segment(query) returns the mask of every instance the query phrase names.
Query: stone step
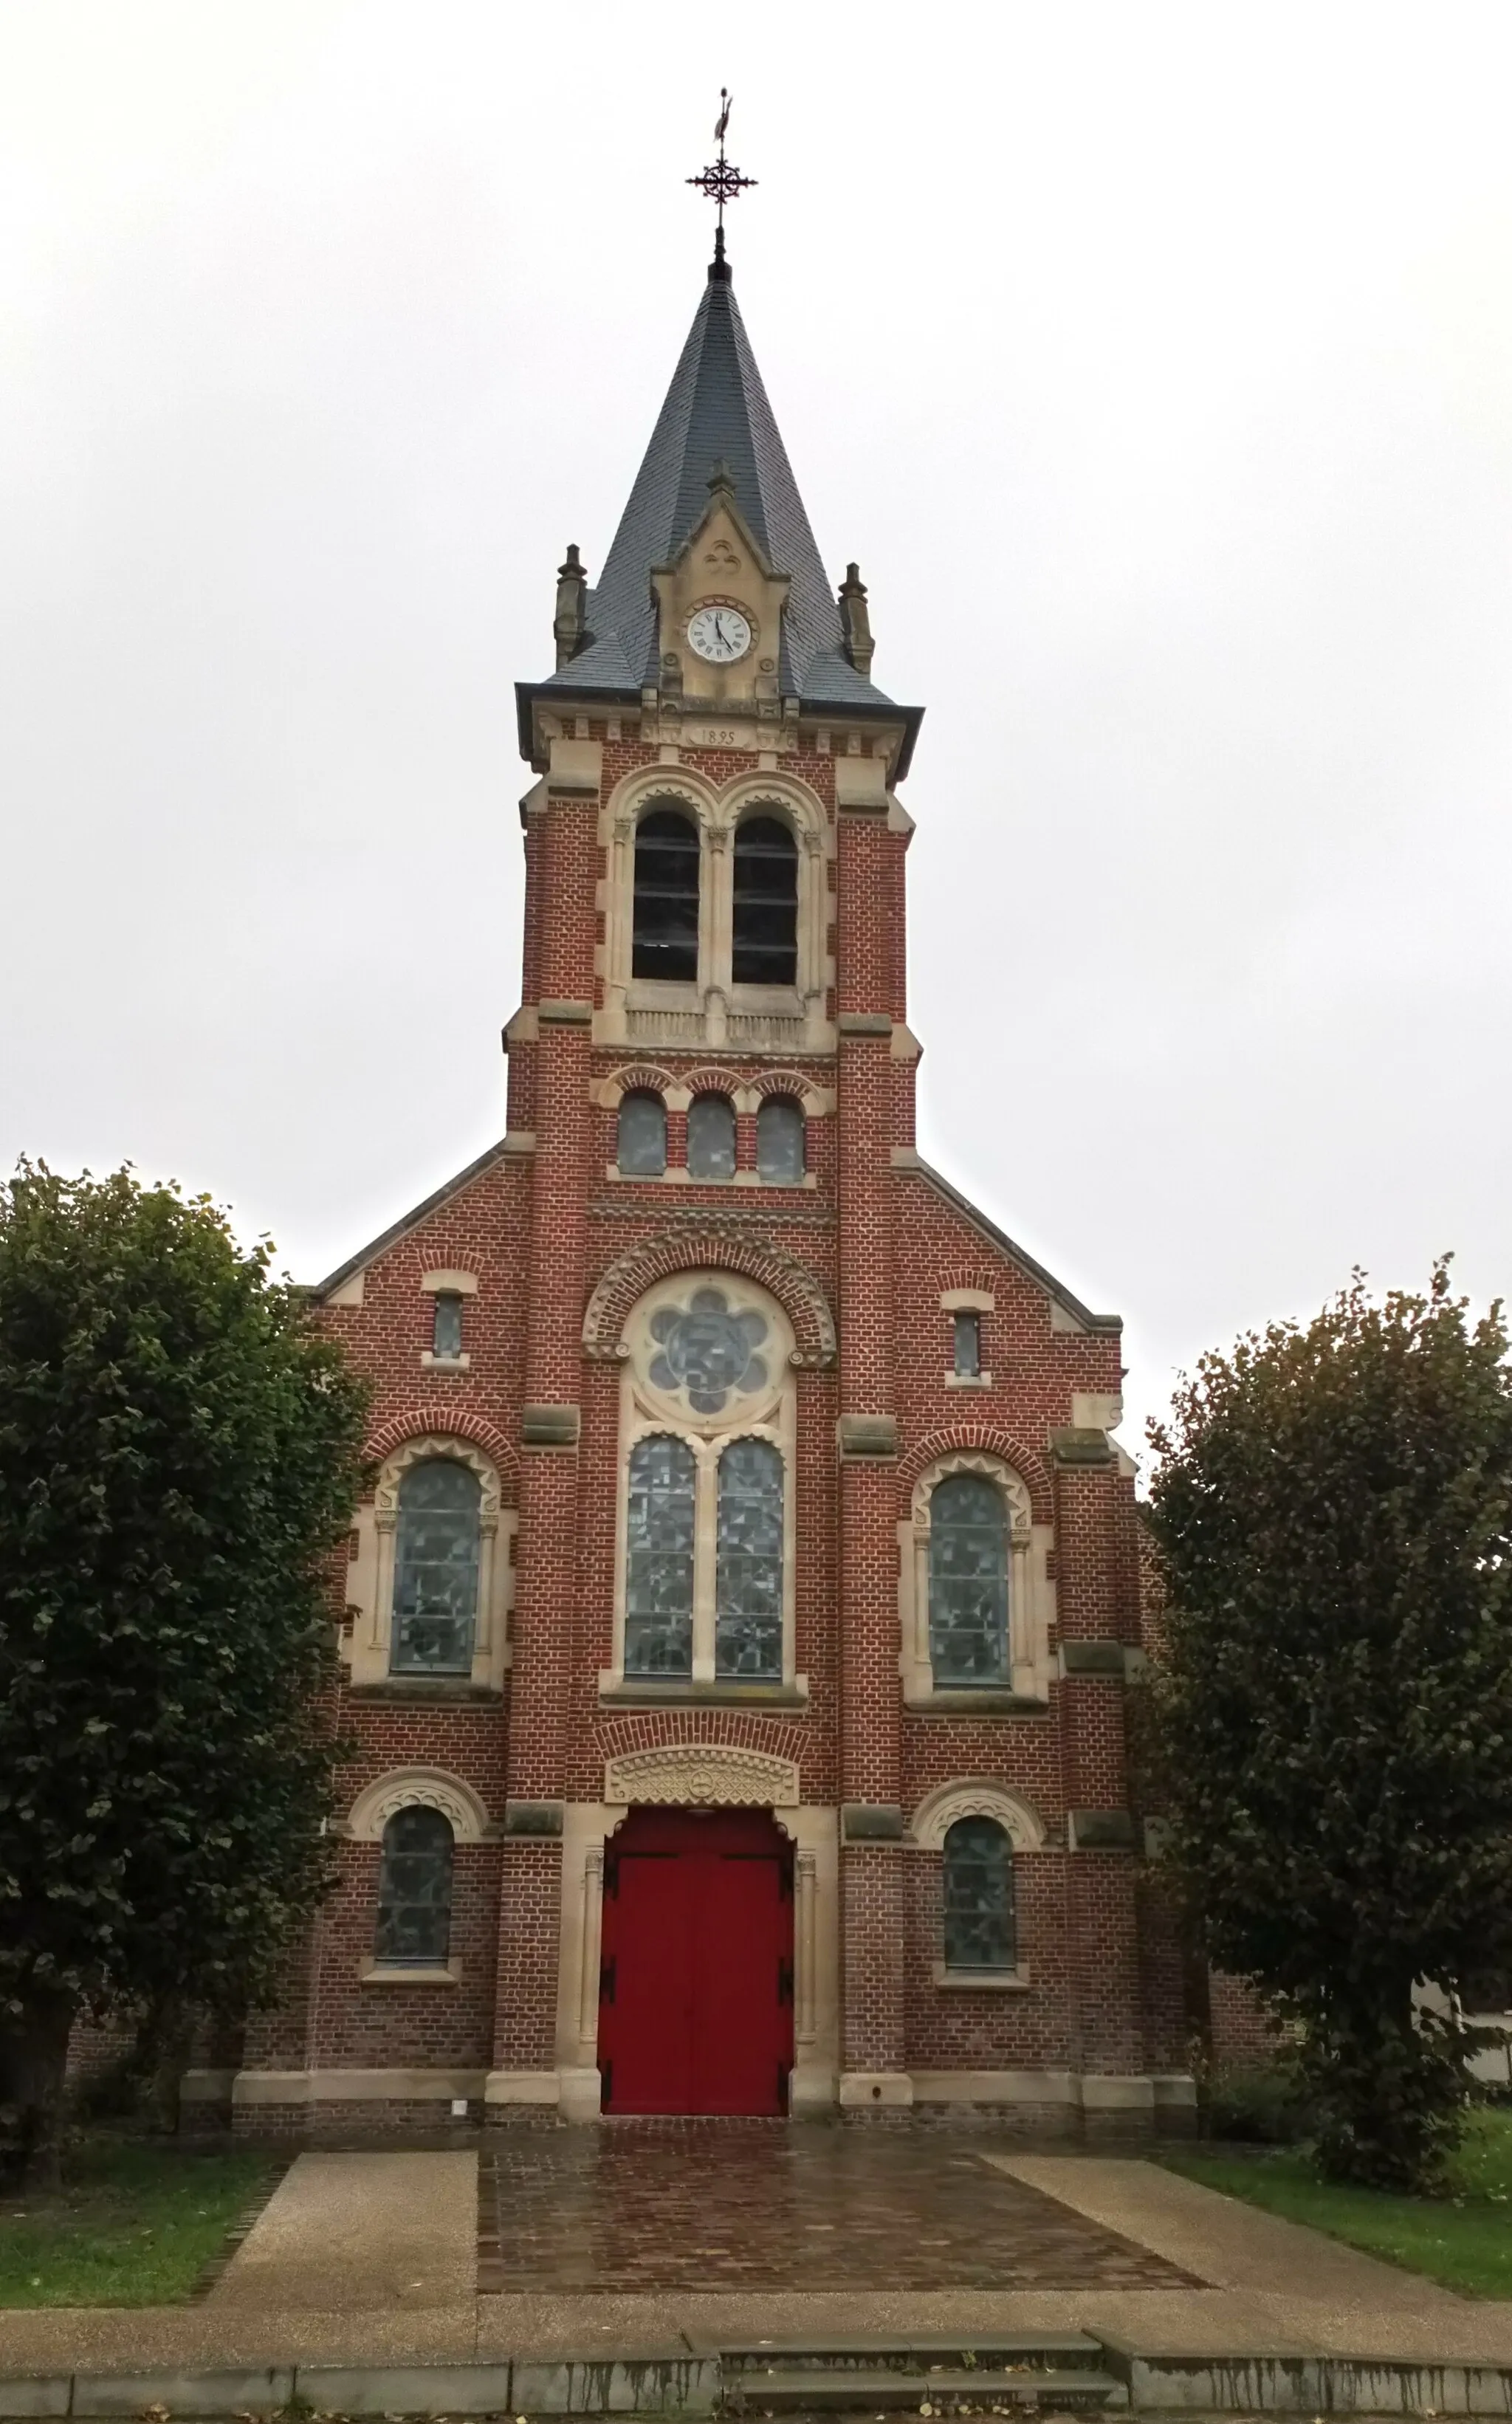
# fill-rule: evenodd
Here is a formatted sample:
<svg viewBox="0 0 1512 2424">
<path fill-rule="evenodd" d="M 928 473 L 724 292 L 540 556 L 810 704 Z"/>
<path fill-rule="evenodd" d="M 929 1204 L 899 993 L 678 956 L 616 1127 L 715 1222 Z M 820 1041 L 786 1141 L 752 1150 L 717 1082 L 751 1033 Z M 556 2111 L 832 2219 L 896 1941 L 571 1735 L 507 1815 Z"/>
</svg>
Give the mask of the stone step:
<svg viewBox="0 0 1512 2424">
<path fill-rule="evenodd" d="M 847 2362 L 829 2368 L 815 2363 L 745 2369 L 729 2379 L 724 2404 L 730 2411 L 756 2415 L 848 2411 L 889 2415 L 930 2408 L 935 2416 L 949 2416 L 967 2406 L 979 2412 L 997 2406 L 1057 2411 L 1092 2411 L 1127 2404 L 1127 2386 L 1102 2369 L 1025 2367 L 1010 2370 L 978 2367 L 935 2367 L 926 2370 Z"/>
<path fill-rule="evenodd" d="M 876 2334 L 829 2335 L 820 2339 L 772 2340 L 756 2347 L 727 2348 L 721 2352 L 726 2372 L 777 2367 L 789 2370 L 805 2368 L 831 2368 L 848 2364 L 919 2372 L 947 2363 L 969 2367 L 1052 2367 L 1069 2360 L 1097 2367 L 1104 2353 L 1101 2342 L 1086 2333 L 1042 2331 L 1035 2332 L 918 2333 L 894 2338 Z"/>
</svg>

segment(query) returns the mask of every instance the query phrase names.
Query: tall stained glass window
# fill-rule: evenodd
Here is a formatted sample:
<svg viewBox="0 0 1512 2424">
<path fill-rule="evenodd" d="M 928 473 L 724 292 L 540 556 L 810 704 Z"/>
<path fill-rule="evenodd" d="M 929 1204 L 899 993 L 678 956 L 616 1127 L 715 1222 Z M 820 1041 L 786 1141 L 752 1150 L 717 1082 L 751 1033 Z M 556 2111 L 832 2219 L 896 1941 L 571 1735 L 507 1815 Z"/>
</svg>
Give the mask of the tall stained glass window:
<svg viewBox="0 0 1512 2424">
<path fill-rule="evenodd" d="M 748 1439 L 732 1442 L 724 1451 L 718 1468 L 716 1608 L 716 1672 L 723 1677 L 772 1681 L 782 1676 L 784 1472 L 781 1452 L 771 1442 Z"/>
<path fill-rule="evenodd" d="M 955 1474 L 941 1480 L 932 1492 L 930 1510 L 929 1579 L 931 1656 L 935 1685 L 956 1687 L 1004 1685 L 1008 1681 L 1008 1537 L 1006 1501 L 994 1482 L 974 1474 Z"/>
<path fill-rule="evenodd" d="M 629 1675 L 689 1676 L 692 1671 L 695 1459 L 687 1443 L 665 1434 L 640 1439 L 629 1457 L 626 1586 L 625 1671 Z"/>
<path fill-rule="evenodd" d="M 481 1491 L 476 1475 L 460 1462 L 447 1457 L 415 1464 L 403 1475 L 399 1490 L 390 1665 L 395 1673 L 467 1674 L 470 1671 L 478 1609 Z"/>
<path fill-rule="evenodd" d="M 429 1807 L 414 1806 L 396 1812 L 384 1826 L 374 1953 L 377 1961 L 396 1966 L 442 1967 L 449 1958 L 454 1842 L 452 1826 L 442 1813 Z"/>
<path fill-rule="evenodd" d="M 995 1971 L 1013 1969 L 1016 1959 L 1012 1844 L 1004 1828 L 992 1817 L 973 1816 L 957 1820 L 947 1831 L 944 1849 L 943 1903 L 944 1960 L 947 1970 Z"/>
</svg>

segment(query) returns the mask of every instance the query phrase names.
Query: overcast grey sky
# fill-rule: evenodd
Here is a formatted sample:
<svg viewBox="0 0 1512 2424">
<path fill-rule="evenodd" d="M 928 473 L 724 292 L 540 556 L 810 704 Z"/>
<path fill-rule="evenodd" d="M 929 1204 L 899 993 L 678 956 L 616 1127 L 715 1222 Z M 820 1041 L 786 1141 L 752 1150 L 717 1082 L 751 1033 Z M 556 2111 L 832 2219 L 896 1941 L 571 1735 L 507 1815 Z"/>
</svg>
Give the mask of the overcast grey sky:
<svg viewBox="0 0 1512 2424">
<path fill-rule="evenodd" d="M 211 1189 L 315 1279 L 480 1151 L 503 1124 L 499 1028 L 517 1001 L 520 886 L 512 681 L 549 669 L 554 568 L 569 538 L 598 566 L 701 289 L 711 214 L 681 181 L 706 160 L 721 81 L 736 91 L 731 152 L 760 182 L 730 223 L 738 295 L 825 560 L 868 580 L 881 683 L 929 710 L 911 780 L 912 989 L 926 1152 L 1090 1303 L 1127 1316 L 1131 1445 L 1181 1363 L 1264 1316 L 1311 1309 L 1360 1260 L 1381 1284 L 1418 1283 L 1444 1246 L 1477 1297 L 1505 1285 L 1512 649 L 1512 9 L 1496 5 L 1052 0 L 851 5 L 508 7 L 480 0 L 0 0 L 0 788 L 5 823 L 0 1158 L 139 1168 Z"/>
</svg>

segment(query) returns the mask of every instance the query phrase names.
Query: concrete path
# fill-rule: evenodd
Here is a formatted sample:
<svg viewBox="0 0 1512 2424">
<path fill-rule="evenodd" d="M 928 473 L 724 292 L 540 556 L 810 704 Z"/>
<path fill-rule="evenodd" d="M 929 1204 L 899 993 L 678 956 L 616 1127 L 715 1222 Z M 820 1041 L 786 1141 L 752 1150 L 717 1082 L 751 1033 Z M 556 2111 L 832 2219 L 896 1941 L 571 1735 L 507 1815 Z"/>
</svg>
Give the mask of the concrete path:
<svg viewBox="0 0 1512 2424">
<path fill-rule="evenodd" d="M 475 2293 L 477 2214 L 476 2157 L 470 2151 L 424 2153 L 303 2154 L 296 2159 L 206 2301 L 206 2310 L 300 2314 L 377 2310 L 394 2314 L 470 2304 Z"/>
<path fill-rule="evenodd" d="M 1134 2240 L 1216 2288 L 1321 2302 L 1329 2306 L 1420 2313 L 1429 2317 L 1459 2311 L 1466 2303 L 1457 2293 L 1419 2274 L 1411 2273 L 1321 2234 L 1140 2160 L 984 2154 L 982 2160 L 1113 2231 Z"/>
</svg>

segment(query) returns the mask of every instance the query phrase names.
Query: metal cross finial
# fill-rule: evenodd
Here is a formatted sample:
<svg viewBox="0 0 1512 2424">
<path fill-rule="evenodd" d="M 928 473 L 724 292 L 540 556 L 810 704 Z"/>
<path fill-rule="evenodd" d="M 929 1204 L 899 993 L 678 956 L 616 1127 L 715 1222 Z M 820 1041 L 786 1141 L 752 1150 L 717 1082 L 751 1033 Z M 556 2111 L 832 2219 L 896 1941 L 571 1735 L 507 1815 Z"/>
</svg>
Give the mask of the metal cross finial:
<svg viewBox="0 0 1512 2424">
<path fill-rule="evenodd" d="M 721 109 L 714 132 L 719 147 L 718 161 L 685 182 L 703 191 L 708 198 L 716 202 L 718 214 L 715 247 L 715 263 L 723 264 L 724 256 L 724 212 L 725 205 L 758 182 L 745 176 L 726 159 L 724 143 L 732 104 L 728 89 L 721 88 Z"/>
</svg>

